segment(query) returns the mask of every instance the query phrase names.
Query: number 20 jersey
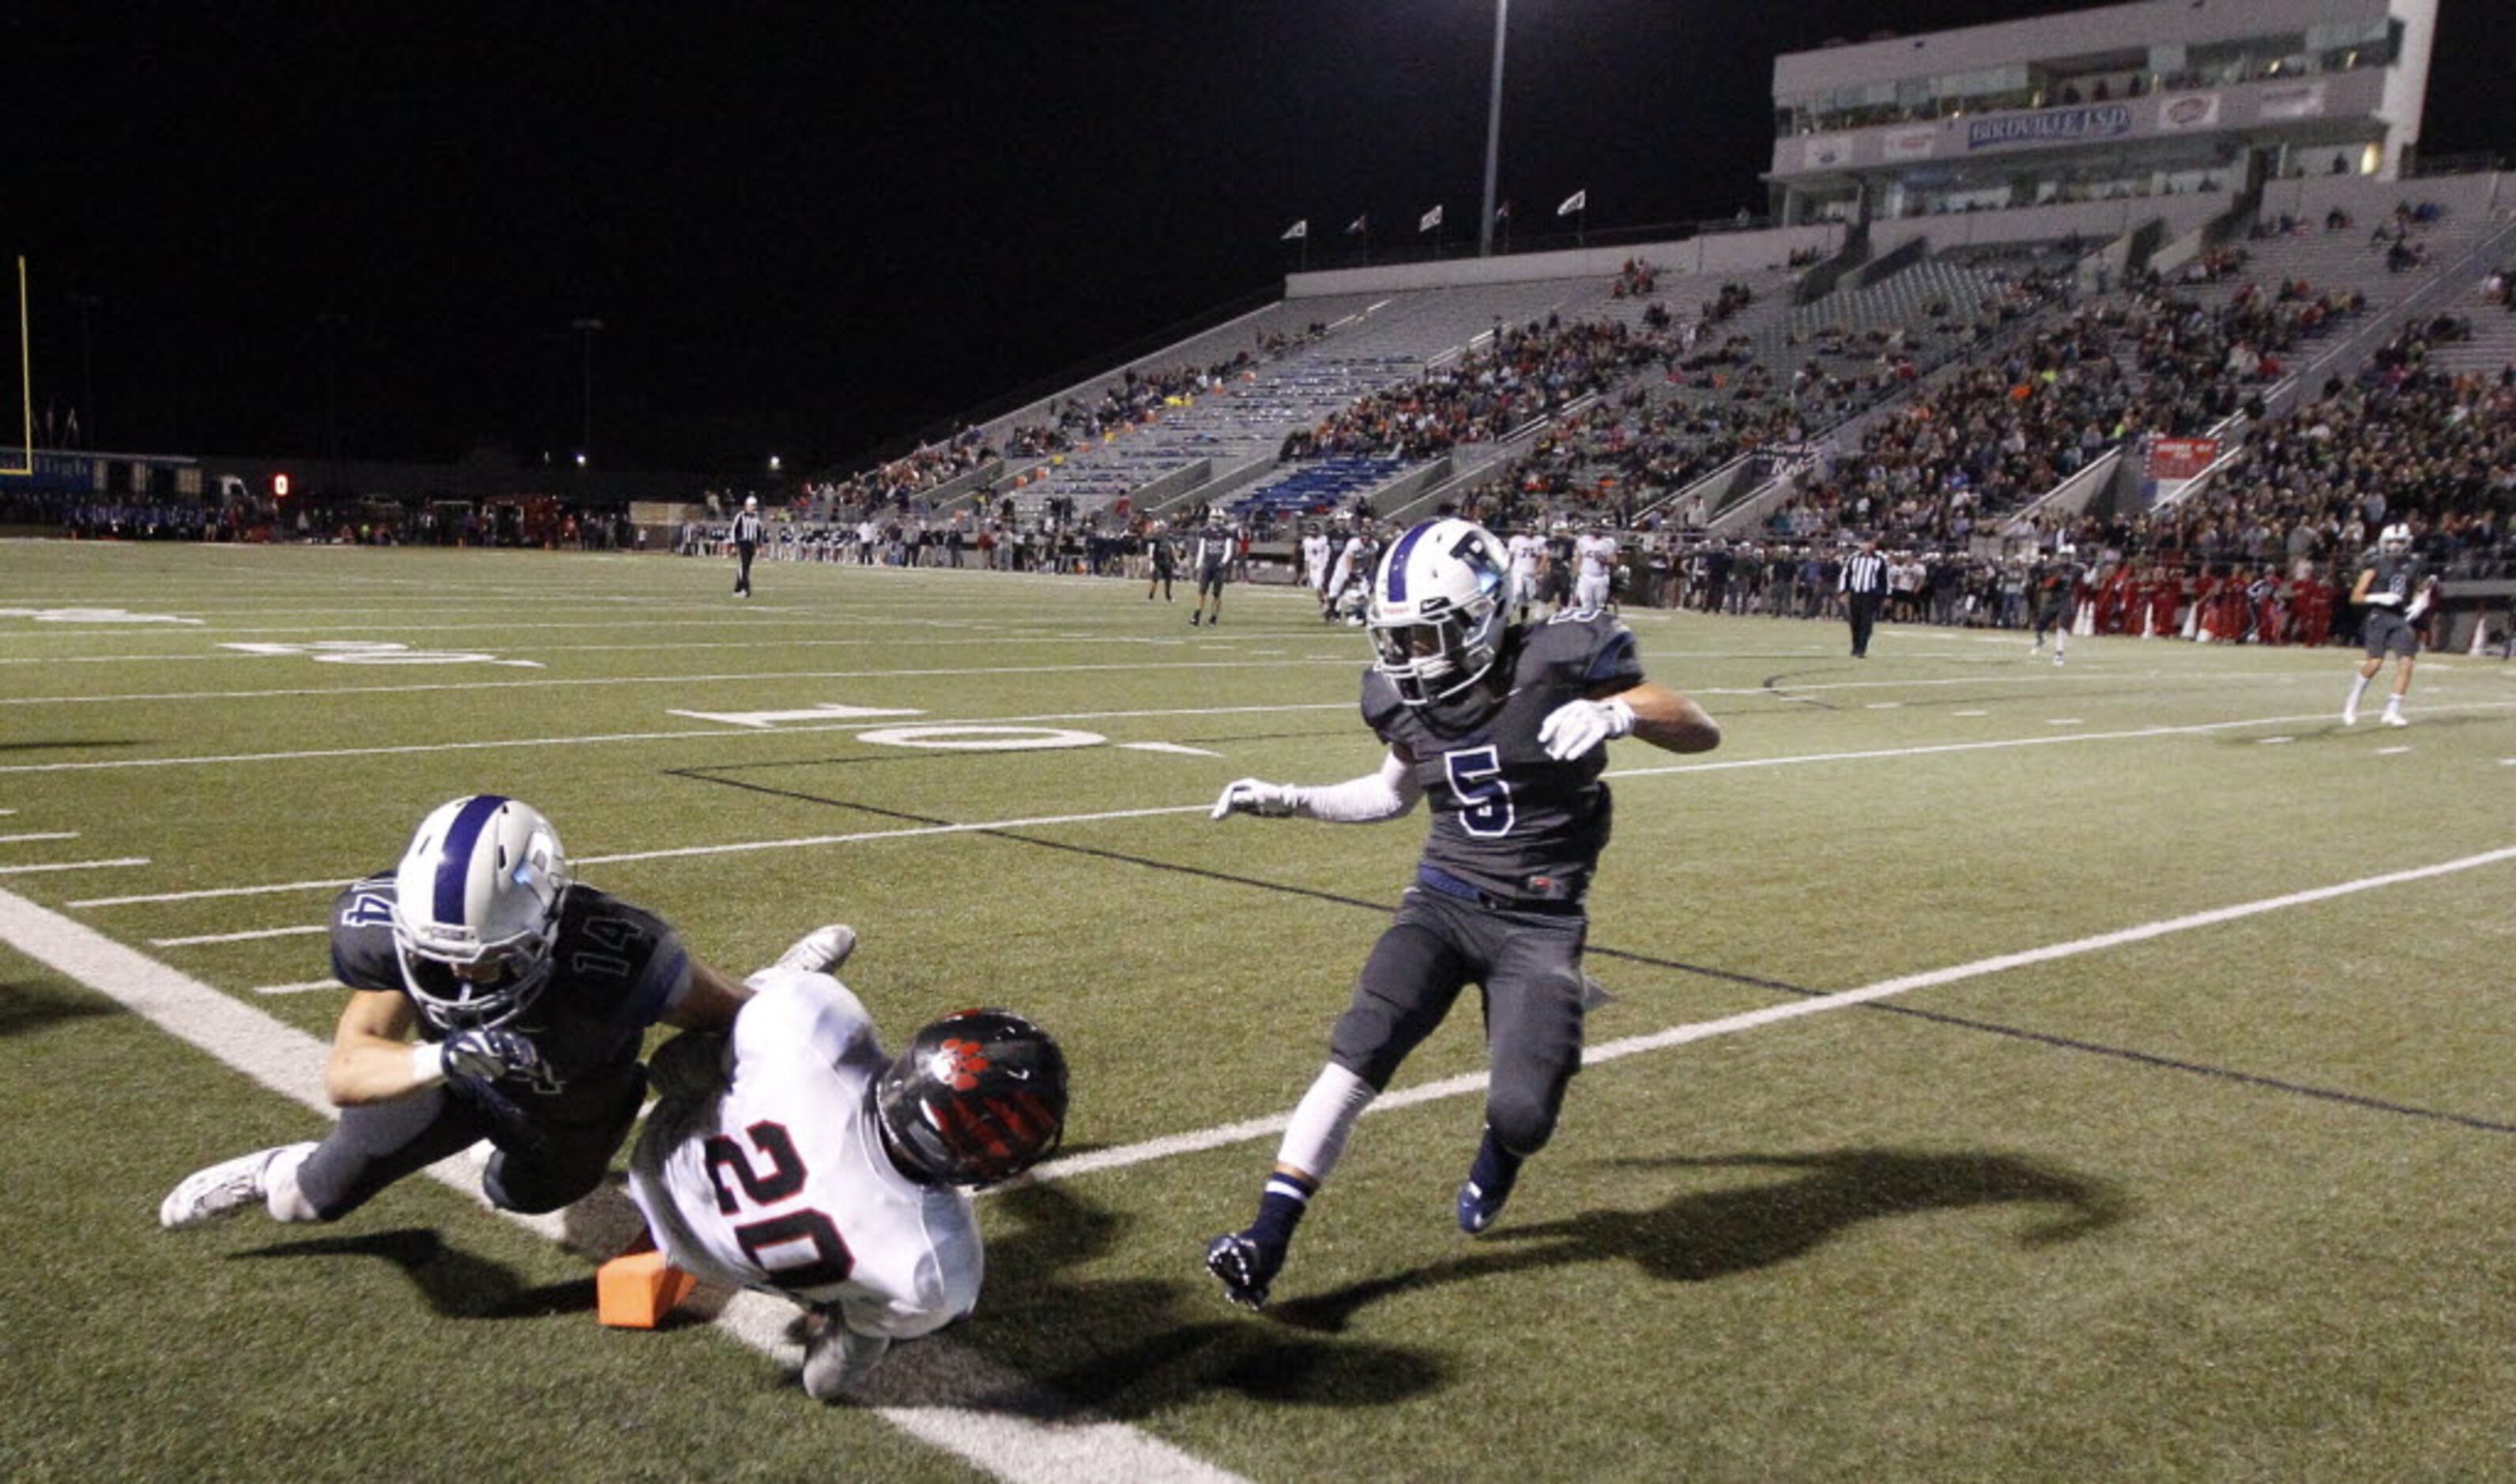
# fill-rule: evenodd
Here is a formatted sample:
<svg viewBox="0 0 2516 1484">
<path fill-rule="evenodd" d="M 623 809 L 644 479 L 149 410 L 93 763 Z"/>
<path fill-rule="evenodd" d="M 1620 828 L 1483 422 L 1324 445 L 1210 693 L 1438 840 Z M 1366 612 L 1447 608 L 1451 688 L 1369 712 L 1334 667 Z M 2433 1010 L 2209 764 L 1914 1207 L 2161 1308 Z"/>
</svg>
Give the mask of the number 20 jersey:
<svg viewBox="0 0 2516 1484">
<path fill-rule="evenodd" d="M 1382 740 L 1409 754 L 1434 816 L 1422 862 L 1493 897 L 1512 900 L 1577 901 L 1582 897 L 1611 828 L 1611 793 L 1604 781 L 1606 746 L 1565 762 L 1549 758 L 1537 738 L 1545 717 L 1569 700 L 1628 690 L 1644 682 L 1634 635 L 1620 620 L 1595 612 L 1577 611 L 1521 630 L 1494 662 L 1507 672 L 1508 692 L 1496 705 L 1483 684 L 1461 697 L 1417 707 L 1405 704 L 1389 679 L 1375 670 L 1365 673 L 1361 705 L 1364 719 Z"/>
<path fill-rule="evenodd" d="M 903 1339 L 928 1334 L 971 1312 L 984 1275 L 984 1251 L 971 1198 L 957 1187 L 920 1184 L 899 1172 L 882 1146 L 870 1090 L 889 1064 L 862 1002 L 836 980 L 824 974 L 772 968 L 747 981 L 755 992 L 734 1023 L 731 1083 L 716 1096 L 662 1104 L 653 1114 L 630 1163 L 630 1192 L 673 1264 L 722 1285 L 769 1290 L 815 1305 L 837 1305 L 848 1330 Z"/>
</svg>

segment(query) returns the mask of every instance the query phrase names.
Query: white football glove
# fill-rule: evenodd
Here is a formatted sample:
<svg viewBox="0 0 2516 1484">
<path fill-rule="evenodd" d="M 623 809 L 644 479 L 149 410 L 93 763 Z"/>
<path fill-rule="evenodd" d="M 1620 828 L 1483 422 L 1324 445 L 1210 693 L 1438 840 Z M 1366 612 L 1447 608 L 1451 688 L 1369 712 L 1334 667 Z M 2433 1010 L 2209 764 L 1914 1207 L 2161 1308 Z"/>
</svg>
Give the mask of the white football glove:
<svg viewBox="0 0 2516 1484">
<path fill-rule="evenodd" d="M 1282 818 L 1293 814 L 1295 790 L 1292 785 L 1268 783 L 1254 778 L 1244 778 L 1228 784 L 1211 810 L 1210 819 L 1220 821 L 1235 813 L 1246 813 L 1265 818 Z"/>
<path fill-rule="evenodd" d="M 541 1059 L 533 1043 L 518 1033 L 503 1029 L 473 1029 L 456 1032 L 440 1044 L 442 1064 L 447 1076 L 476 1078 L 490 1082 L 515 1072 L 527 1072 L 538 1066 Z"/>
<path fill-rule="evenodd" d="M 1557 708 L 1543 720 L 1537 739 L 1549 757 L 1561 761 L 1579 757 L 1610 740 L 1630 735 L 1636 720 L 1631 705 L 1620 700 L 1598 701 L 1579 698 Z"/>
</svg>

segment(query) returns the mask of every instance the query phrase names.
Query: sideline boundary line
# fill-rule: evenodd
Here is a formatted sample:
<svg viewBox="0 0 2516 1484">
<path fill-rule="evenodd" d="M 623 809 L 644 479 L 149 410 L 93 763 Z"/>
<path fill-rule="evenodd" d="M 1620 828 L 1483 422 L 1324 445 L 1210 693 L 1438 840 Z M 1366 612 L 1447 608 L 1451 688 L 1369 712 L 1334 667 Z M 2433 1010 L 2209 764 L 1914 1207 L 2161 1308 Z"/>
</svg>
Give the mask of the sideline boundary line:
<svg viewBox="0 0 2516 1484">
<path fill-rule="evenodd" d="M 868 1405 L 865 1411 L 980 1469 L 1009 1480 L 1096 1479 L 1161 1484 L 1241 1484 L 1239 1477 L 1124 1423 L 1100 1419 L 1057 1403 L 1036 1385 L 944 1336 L 921 1341 L 918 1377 L 944 1388 L 926 1402 Z M 0 941 L 116 1002 L 262 1085 L 328 1119 L 335 1116 L 322 1090 L 323 1041 L 231 996 L 23 898 L 0 890 Z M 801 1366 L 801 1346 L 785 1337 L 795 1307 L 769 1294 L 737 1293 L 715 1323 L 718 1329 L 785 1367 Z M 485 1207 L 478 1167 L 460 1154 L 430 1167 L 427 1173 L 479 1201 L 490 1211 L 558 1242 L 563 1234 L 559 1213 L 529 1218 Z"/>
</svg>

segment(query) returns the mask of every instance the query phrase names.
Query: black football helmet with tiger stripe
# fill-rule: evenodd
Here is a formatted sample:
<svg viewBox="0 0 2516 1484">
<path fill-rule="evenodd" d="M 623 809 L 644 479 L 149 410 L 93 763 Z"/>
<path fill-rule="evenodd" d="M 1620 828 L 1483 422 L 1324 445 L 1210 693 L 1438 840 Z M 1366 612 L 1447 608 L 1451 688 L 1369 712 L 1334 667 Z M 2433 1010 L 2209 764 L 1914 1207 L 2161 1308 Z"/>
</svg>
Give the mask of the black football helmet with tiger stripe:
<svg viewBox="0 0 2516 1484">
<path fill-rule="evenodd" d="M 975 1188 L 1011 1178 L 1052 1155 L 1061 1141 L 1068 1103 L 1068 1069 L 1061 1049 L 1047 1033 L 1020 1014 L 992 1008 L 961 1010 L 922 1028 L 877 1081 L 872 1096 L 893 1160 L 914 1179 Z"/>
</svg>

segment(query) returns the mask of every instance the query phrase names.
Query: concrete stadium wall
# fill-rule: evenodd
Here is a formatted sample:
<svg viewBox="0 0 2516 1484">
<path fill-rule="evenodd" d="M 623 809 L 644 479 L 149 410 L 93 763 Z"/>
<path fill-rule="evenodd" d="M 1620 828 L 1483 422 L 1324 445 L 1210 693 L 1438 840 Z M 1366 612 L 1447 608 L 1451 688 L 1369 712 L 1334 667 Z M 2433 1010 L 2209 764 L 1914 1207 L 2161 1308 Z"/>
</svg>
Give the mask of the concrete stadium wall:
<svg viewBox="0 0 2516 1484">
<path fill-rule="evenodd" d="M 1330 270 L 1287 276 L 1286 299 L 1564 278 L 1614 277 L 1627 260 L 1641 258 L 1671 274 L 1732 274 L 1785 269 L 1794 253 L 1814 248 L 1821 256 L 1832 254 L 1842 243 L 1843 226 L 1829 223 L 1754 232 L 1707 233 L 1676 241 Z"/>
</svg>

